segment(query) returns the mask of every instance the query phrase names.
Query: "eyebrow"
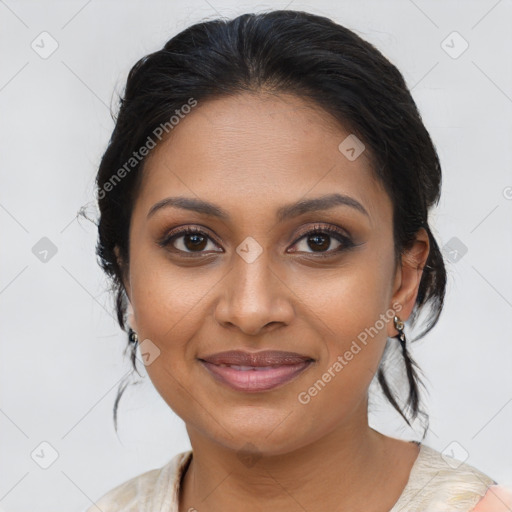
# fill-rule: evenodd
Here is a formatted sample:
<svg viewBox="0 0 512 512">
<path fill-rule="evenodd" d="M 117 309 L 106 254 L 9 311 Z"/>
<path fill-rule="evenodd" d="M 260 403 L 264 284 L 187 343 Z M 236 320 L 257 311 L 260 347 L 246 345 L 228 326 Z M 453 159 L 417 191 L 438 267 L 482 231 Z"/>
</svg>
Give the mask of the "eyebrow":
<svg viewBox="0 0 512 512">
<path fill-rule="evenodd" d="M 276 216 L 280 222 L 300 215 L 312 211 L 320 211 L 329 209 L 338 206 L 348 206 L 371 218 L 367 211 L 360 202 L 349 196 L 339 193 L 335 193 L 311 199 L 306 199 L 278 208 Z M 179 197 L 167 197 L 152 206 L 148 213 L 147 218 L 151 217 L 159 210 L 170 207 L 193 211 L 198 213 L 215 217 L 224 220 L 229 220 L 230 216 L 227 212 L 219 206 L 207 201 L 195 198 Z"/>
</svg>

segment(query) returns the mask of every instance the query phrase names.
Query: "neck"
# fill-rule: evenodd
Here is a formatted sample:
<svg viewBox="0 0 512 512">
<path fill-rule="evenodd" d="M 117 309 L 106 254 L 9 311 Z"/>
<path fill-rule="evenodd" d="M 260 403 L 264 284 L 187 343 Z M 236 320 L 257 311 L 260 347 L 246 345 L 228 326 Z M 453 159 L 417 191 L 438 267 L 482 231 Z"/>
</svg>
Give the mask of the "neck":
<svg viewBox="0 0 512 512">
<path fill-rule="evenodd" d="M 365 417 L 363 425 L 341 426 L 314 442 L 288 453 L 268 456 L 258 452 L 242 457 L 239 452 L 213 442 L 188 427 L 193 453 L 193 458 L 183 479 L 180 495 L 180 510 L 196 509 L 201 512 L 225 512 L 237 510 L 252 511 L 274 508 L 278 510 L 349 510 L 353 508 L 371 510 L 373 502 L 368 492 L 368 485 L 371 481 L 373 492 L 381 487 L 383 493 L 391 472 L 384 467 L 389 461 L 389 438 L 370 428 Z M 398 496 L 389 494 L 389 511 Z M 383 510 L 383 497 L 381 493 L 376 510 Z M 405 483 L 402 478 L 398 494 Z"/>
</svg>

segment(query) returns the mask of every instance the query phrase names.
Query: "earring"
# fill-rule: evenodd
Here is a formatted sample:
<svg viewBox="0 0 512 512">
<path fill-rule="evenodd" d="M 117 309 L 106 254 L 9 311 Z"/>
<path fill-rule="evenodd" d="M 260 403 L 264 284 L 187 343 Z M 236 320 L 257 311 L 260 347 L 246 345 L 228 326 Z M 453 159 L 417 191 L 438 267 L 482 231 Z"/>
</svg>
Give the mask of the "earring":
<svg viewBox="0 0 512 512">
<path fill-rule="evenodd" d="M 406 339 L 404 331 L 404 323 L 399 317 L 395 315 L 394 318 L 394 323 L 395 327 L 398 331 L 398 334 L 394 337 L 399 339 L 402 344 L 405 345 L 406 343 Z"/>
<path fill-rule="evenodd" d="M 136 332 L 133 329 L 129 328 L 129 341 L 132 343 L 137 343 L 138 341 L 138 336 Z"/>
</svg>

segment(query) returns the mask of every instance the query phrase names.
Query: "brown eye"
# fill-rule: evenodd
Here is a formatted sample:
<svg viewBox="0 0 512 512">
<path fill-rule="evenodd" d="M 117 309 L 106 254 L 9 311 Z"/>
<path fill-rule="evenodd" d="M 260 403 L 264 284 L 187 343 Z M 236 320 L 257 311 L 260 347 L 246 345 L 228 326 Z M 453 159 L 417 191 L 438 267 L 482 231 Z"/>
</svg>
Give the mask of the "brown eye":
<svg viewBox="0 0 512 512">
<path fill-rule="evenodd" d="M 295 250 L 291 252 L 319 253 L 321 255 L 332 255 L 333 253 L 337 253 L 354 245 L 350 238 L 343 234 L 337 229 L 330 227 L 315 226 L 315 228 L 302 235 L 294 245 L 297 245 L 300 241 L 304 239 L 302 245 L 303 249 Z M 335 241 L 335 248 L 332 248 L 333 243 L 332 239 L 336 240 Z"/>
<path fill-rule="evenodd" d="M 209 241 L 211 241 L 211 237 L 203 231 L 197 228 L 192 227 L 188 227 L 178 231 L 174 231 L 165 236 L 159 243 L 160 246 L 169 248 L 175 252 L 202 254 L 208 246 Z M 216 246 L 212 241 L 213 248 Z M 222 251 L 214 251 L 218 253 Z"/>
<path fill-rule="evenodd" d="M 178 238 L 183 238 L 183 244 L 187 250 L 194 251 L 199 251 L 204 250 L 207 245 L 207 239 L 205 236 L 198 234 L 194 233 L 192 234 L 186 234 Z"/>
</svg>

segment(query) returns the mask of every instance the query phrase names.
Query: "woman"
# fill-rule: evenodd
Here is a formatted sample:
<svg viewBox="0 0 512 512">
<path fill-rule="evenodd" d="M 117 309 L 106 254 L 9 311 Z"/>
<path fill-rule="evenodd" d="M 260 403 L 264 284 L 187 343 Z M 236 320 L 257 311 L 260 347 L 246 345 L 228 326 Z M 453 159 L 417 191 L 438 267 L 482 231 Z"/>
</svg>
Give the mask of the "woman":
<svg viewBox="0 0 512 512">
<path fill-rule="evenodd" d="M 375 377 L 388 400 L 409 425 L 421 412 L 418 368 L 410 356 L 404 323 L 412 328 L 421 310 L 429 310 L 424 336 L 435 325 L 442 310 L 446 281 L 443 259 L 428 222 L 428 211 L 440 198 L 441 171 L 437 153 L 400 72 L 369 43 L 329 19 L 302 12 L 276 11 L 196 24 L 170 39 L 163 49 L 141 59 L 130 71 L 112 138 L 100 164 L 97 180 L 100 213 L 98 255 L 116 290 L 119 324 L 128 331 L 134 367 L 137 350 L 158 393 L 185 422 L 193 450 L 174 456 L 167 465 L 135 477 L 104 495 L 90 510 L 114 511 L 361 510 L 368 512 L 472 510 L 498 483 L 478 470 L 417 441 L 406 441 L 381 434 L 368 426 L 368 388 Z M 384 364 L 390 351 L 400 349 L 409 386 L 405 399 L 390 383 Z"/>
</svg>

